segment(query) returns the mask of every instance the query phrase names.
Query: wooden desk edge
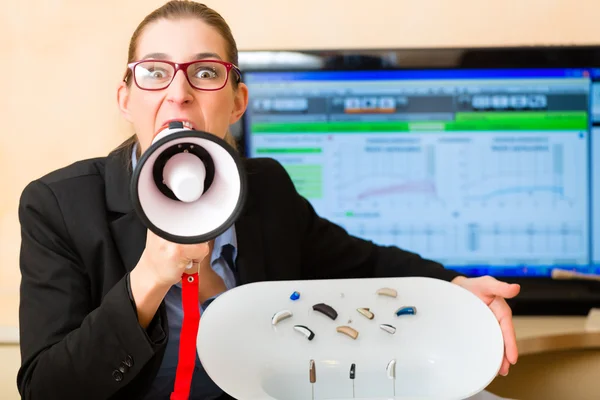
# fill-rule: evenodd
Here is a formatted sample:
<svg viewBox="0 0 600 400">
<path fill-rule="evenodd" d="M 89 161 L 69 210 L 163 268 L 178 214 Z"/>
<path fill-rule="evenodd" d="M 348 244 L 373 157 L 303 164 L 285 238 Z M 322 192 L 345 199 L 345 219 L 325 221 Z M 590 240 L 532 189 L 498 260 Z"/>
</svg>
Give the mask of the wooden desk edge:
<svg viewBox="0 0 600 400">
<path fill-rule="evenodd" d="M 519 355 L 530 355 L 549 352 L 575 350 L 581 350 L 600 349 L 600 332 L 578 332 L 574 333 L 551 335 L 533 337 L 517 340 L 517 344 L 519 351 Z"/>
</svg>

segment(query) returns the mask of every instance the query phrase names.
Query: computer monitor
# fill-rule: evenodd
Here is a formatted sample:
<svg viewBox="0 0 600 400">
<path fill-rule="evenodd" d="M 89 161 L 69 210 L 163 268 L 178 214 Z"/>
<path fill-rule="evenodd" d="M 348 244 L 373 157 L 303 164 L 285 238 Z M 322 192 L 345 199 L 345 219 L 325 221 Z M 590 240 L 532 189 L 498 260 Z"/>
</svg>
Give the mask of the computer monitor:
<svg viewBox="0 0 600 400">
<path fill-rule="evenodd" d="M 508 49 L 456 50 L 451 60 L 428 66 L 426 59 L 436 60 L 436 50 L 423 50 L 418 57 L 421 67 L 397 65 L 402 51 L 371 52 L 366 56 L 347 51 L 337 55 L 333 52 L 290 53 L 291 65 L 258 62 L 270 53 L 245 53 L 244 81 L 249 86 L 250 100 L 244 121 L 244 143 L 247 156 L 276 158 L 287 170 L 300 194 L 308 199 L 319 215 L 343 227 L 351 234 L 384 245 L 396 245 L 470 276 L 523 277 L 547 278 L 555 267 L 585 273 L 600 273 L 600 62 L 597 48 L 578 49 L 578 59 L 563 49 L 513 49 L 512 58 L 492 57 L 507 54 Z M 284 60 L 281 51 L 269 55 Z M 529 65 L 523 61 L 537 59 Z"/>
</svg>

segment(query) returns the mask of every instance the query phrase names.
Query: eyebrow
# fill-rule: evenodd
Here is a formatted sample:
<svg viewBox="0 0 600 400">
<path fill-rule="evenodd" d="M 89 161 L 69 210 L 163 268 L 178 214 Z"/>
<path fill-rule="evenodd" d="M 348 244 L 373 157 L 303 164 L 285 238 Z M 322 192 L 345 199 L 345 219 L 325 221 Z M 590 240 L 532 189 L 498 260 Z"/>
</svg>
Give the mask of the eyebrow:
<svg viewBox="0 0 600 400">
<path fill-rule="evenodd" d="M 195 60 L 210 59 L 214 59 L 223 60 L 217 53 L 209 52 L 204 52 L 202 53 L 197 53 L 191 58 Z M 149 59 L 168 60 L 172 58 L 166 53 L 150 53 L 144 56 L 142 59 L 143 60 Z"/>
</svg>

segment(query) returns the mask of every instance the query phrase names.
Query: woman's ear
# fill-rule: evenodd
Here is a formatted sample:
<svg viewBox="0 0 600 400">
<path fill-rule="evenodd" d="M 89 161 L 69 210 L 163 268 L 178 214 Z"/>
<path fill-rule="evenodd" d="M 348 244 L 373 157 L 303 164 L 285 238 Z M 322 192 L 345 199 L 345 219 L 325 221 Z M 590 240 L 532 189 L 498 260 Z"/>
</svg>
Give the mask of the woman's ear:
<svg viewBox="0 0 600 400">
<path fill-rule="evenodd" d="M 245 84 L 240 82 L 236 91 L 235 90 L 234 106 L 231 114 L 230 121 L 230 125 L 236 123 L 242 116 L 246 110 L 248 103 L 248 88 Z"/>
<path fill-rule="evenodd" d="M 128 104 L 130 93 L 129 88 L 126 82 L 122 81 L 118 84 L 117 93 L 117 101 L 120 112 L 127 121 L 132 122 L 131 116 L 128 108 Z"/>
</svg>

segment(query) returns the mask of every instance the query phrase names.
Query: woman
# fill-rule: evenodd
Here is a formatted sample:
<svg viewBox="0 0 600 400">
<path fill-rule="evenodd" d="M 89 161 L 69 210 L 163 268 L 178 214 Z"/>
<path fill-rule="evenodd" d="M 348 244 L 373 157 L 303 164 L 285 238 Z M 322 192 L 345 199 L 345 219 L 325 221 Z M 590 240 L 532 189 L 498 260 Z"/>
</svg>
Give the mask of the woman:
<svg viewBox="0 0 600 400">
<path fill-rule="evenodd" d="M 504 299 L 517 295 L 519 288 L 487 277 L 468 279 L 433 262 L 394 247 L 383 247 L 349 236 L 344 230 L 318 217 L 305 199 L 299 196 L 284 169 L 273 160 L 244 160 L 248 175 L 248 196 L 243 214 L 232 228 L 210 243 L 176 246 L 146 230 L 133 210 L 128 193 L 131 170 L 139 156 L 150 146 L 154 134 L 170 121 L 180 120 L 193 129 L 207 131 L 229 140 L 228 127 L 242 116 L 248 103 L 248 88 L 240 82 L 235 41 L 225 21 L 214 11 L 199 3 L 172 1 L 147 16 L 131 38 L 127 73 L 116 94 L 122 115 L 132 124 L 137 134 L 106 157 L 78 162 L 30 183 L 22 194 L 19 211 L 22 228 L 20 321 L 22 365 L 18 375 L 18 386 L 23 399 L 167 399 L 173 389 L 181 319 L 180 278 L 190 260 L 198 264 L 201 308 L 205 308 L 211 299 L 236 285 L 264 280 L 410 276 L 429 276 L 451 281 L 475 293 L 489 305 L 501 323 L 505 339 L 505 359 L 500 372 L 505 375 L 518 358 L 510 311 Z M 206 376 L 198 362 L 193 379 L 191 399 L 229 398 Z M 179 71 L 174 63 L 193 63 Z"/>
</svg>

